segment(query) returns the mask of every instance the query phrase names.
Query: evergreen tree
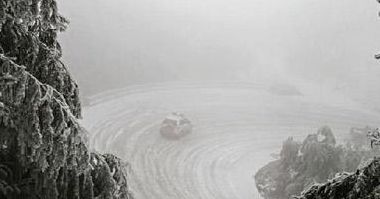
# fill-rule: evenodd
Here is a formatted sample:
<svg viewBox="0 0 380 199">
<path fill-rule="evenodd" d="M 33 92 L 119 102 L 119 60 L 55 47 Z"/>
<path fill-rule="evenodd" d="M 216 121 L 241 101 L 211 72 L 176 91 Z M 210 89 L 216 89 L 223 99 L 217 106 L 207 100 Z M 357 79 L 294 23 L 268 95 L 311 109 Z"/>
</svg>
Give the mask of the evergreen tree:
<svg viewBox="0 0 380 199">
<path fill-rule="evenodd" d="M 78 87 L 65 66 L 60 59 L 63 54 L 57 38 L 60 32 L 67 28 L 67 20 L 58 13 L 57 2 L 53 0 L 0 0 L 0 198 L 61 199 L 124 198 L 133 198 L 128 189 L 126 167 L 122 161 L 114 156 L 97 154 L 88 150 L 87 133 L 80 125 L 77 120 L 81 115 L 81 110 Z"/>
</svg>

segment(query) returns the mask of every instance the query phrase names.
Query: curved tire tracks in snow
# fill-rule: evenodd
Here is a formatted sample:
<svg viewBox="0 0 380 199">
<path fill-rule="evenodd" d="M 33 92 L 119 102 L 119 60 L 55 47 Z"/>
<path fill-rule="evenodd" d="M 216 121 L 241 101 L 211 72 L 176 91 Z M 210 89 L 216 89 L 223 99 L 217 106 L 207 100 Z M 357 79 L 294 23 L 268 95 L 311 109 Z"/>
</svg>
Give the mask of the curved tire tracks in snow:
<svg viewBox="0 0 380 199">
<path fill-rule="evenodd" d="M 318 127 L 326 124 L 332 127 L 335 134 L 342 136 L 353 126 L 375 125 L 380 122 L 376 113 L 362 111 L 358 108 L 353 108 L 351 103 L 338 106 L 331 106 L 316 102 L 311 103 L 307 96 L 281 96 L 270 93 L 264 85 L 241 83 L 222 83 L 194 84 L 190 83 L 172 84 L 171 83 L 129 87 L 124 89 L 110 91 L 92 97 L 93 105 L 85 108 L 83 123 L 91 133 L 91 145 L 97 150 L 104 152 L 113 152 L 130 162 L 133 170 L 131 186 L 135 193 L 137 199 L 247 199 L 259 198 L 252 176 L 256 170 L 271 160 L 269 154 L 280 150 L 283 141 L 290 135 L 301 138 L 310 133 L 315 132 Z M 194 124 L 193 133 L 179 140 L 174 141 L 166 139 L 160 136 L 159 131 L 160 124 L 167 114 L 174 111 L 183 112 Z"/>
</svg>

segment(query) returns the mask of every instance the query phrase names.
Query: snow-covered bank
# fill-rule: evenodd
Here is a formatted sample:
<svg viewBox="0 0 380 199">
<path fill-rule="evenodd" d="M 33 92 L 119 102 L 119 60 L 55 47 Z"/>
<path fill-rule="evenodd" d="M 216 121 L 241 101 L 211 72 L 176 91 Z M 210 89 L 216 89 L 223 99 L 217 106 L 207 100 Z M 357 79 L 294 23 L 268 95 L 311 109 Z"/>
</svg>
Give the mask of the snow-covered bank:
<svg viewBox="0 0 380 199">
<path fill-rule="evenodd" d="M 357 104 L 341 97 L 325 95 L 319 101 L 313 96 L 307 94 L 301 95 L 280 95 L 270 91 L 267 86 L 259 84 L 215 82 L 211 83 L 170 83 L 134 86 L 123 89 L 106 92 L 92 97 L 92 105 L 84 109 L 84 124 L 92 134 L 92 146 L 101 151 L 115 153 L 127 159 L 131 164 L 133 171 L 133 181 L 131 185 L 138 199 L 240 199 L 259 198 L 252 177 L 256 170 L 268 162 L 271 158 L 269 154 L 280 149 L 283 140 L 289 136 L 302 137 L 306 134 L 314 132 L 322 125 L 329 125 L 338 137 L 348 133 L 350 127 L 354 126 L 375 125 L 380 124 L 379 114 L 371 111 L 365 111 Z M 159 133 L 159 127 L 162 120 L 167 114 L 174 111 L 179 111 L 185 113 L 194 125 L 193 133 L 177 141 L 165 140 Z"/>
</svg>

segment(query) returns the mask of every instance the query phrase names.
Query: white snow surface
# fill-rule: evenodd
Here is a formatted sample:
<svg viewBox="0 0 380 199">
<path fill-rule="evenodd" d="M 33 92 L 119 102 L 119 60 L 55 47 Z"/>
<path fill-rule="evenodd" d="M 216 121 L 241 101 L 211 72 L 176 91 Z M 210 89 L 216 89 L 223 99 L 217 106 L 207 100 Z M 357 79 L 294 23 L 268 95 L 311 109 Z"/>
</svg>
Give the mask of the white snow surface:
<svg viewBox="0 0 380 199">
<path fill-rule="evenodd" d="M 303 139 L 307 134 L 314 133 L 323 125 L 329 125 L 338 137 L 346 135 L 351 127 L 361 127 L 367 125 L 377 126 L 380 122 L 379 112 L 365 110 L 358 104 L 344 97 L 328 92 L 296 96 L 278 95 L 269 91 L 266 85 L 255 83 L 234 82 L 182 83 L 176 82 L 133 86 L 122 89 L 105 92 L 92 97 L 92 105 L 84 108 L 84 119 L 82 123 L 90 132 L 91 146 L 98 151 L 115 153 L 130 163 L 132 170 L 130 186 L 138 199 L 253 199 L 260 198 L 255 187 L 253 176 L 257 170 L 271 160 L 270 154 L 279 151 L 284 140 L 289 136 L 293 136 L 297 139 Z M 168 140 L 160 136 L 159 130 L 162 120 L 172 112 L 183 112 L 194 126 L 193 133 L 179 140 Z"/>
</svg>

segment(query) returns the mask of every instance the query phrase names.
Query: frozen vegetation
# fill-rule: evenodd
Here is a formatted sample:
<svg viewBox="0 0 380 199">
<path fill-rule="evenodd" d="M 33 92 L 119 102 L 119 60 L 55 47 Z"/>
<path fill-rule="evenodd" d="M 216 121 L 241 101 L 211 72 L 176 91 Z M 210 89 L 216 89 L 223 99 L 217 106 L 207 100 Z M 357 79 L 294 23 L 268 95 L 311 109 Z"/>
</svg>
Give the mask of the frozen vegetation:
<svg viewBox="0 0 380 199">
<path fill-rule="evenodd" d="M 316 134 L 311 134 L 306 137 L 303 142 L 298 142 L 291 137 L 286 140 L 283 144 L 279 159 L 269 163 L 258 171 L 255 175 L 256 185 L 261 195 L 268 199 L 285 199 L 300 195 L 303 190 L 307 189 L 316 183 L 322 183 L 343 172 L 361 172 L 356 170 L 378 154 L 378 148 L 370 148 L 370 143 L 367 138 L 368 132 L 375 131 L 368 127 L 360 129 L 354 127 L 345 141 L 338 145 L 334 135 L 329 127 L 326 126 L 319 129 Z M 329 198 L 335 194 L 334 198 L 341 198 L 337 196 L 345 191 L 349 192 L 351 189 L 348 185 L 344 191 L 329 193 L 321 198 Z M 376 174 L 368 174 L 362 178 L 373 178 Z M 316 185 L 308 191 L 316 194 Z M 333 183 L 336 183 L 344 178 L 339 178 Z M 312 198 L 309 192 L 306 198 Z M 356 186 L 369 186 L 361 184 Z M 347 174 L 342 174 L 342 176 L 347 176 Z M 353 180 L 354 176 L 349 177 Z M 330 189 L 329 192 L 334 192 Z M 352 184 L 353 182 L 346 182 Z M 332 184 L 327 186 L 334 186 Z"/>
<path fill-rule="evenodd" d="M 0 7 L 0 198 L 9 199 L 27 198 L 34 199 L 40 198 L 49 199 L 117 199 L 129 199 L 133 197 L 128 189 L 126 166 L 120 159 L 110 154 L 104 155 L 90 151 L 87 138 L 88 134 L 81 126 L 78 121 L 81 116 L 81 109 L 78 87 L 65 66 L 61 61 L 61 49 L 57 39 L 58 33 L 66 29 L 67 21 L 58 13 L 56 0 L 0 0 Z"/>
</svg>

